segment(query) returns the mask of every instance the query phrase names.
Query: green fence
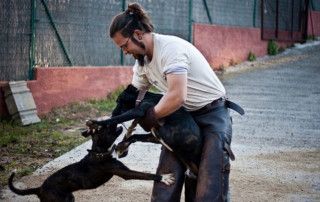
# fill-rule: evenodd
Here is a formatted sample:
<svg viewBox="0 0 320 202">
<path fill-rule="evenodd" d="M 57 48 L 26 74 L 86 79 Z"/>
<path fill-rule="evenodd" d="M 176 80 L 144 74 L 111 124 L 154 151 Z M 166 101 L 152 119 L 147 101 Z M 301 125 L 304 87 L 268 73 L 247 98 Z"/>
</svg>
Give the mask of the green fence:
<svg viewBox="0 0 320 202">
<path fill-rule="evenodd" d="M 133 65 L 132 57 L 124 56 L 112 42 L 107 33 L 112 17 L 126 8 L 128 3 L 138 2 L 149 12 L 155 26 L 156 32 L 177 35 L 191 42 L 192 36 L 192 23 L 200 23 L 247 27 L 261 27 L 260 10 L 261 0 L 163 0 L 141 0 L 135 1 L 125 0 L 6 0 L 0 0 L 0 58 L 0 80 L 22 80 L 33 79 L 32 71 L 34 67 L 61 66 L 96 66 L 119 65 Z M 320 1 L 312 0 L 312 8 L 315 10 L 319 9 Z"/>
</svg>

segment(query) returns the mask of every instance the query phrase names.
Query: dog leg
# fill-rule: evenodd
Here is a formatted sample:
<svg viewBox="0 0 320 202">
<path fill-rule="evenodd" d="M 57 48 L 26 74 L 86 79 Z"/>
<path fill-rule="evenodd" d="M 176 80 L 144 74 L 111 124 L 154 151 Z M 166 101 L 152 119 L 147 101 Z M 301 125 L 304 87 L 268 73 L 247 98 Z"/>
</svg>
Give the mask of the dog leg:
<svg viewBox="0 0 320 202">
<path fill-rule="evenodd" d="M 108 119 L 104 120 L 89 120 L 98 125 L 104 126 L 102 125 L 109 125 L 122 123 L 127 121 L 142 117 L 144 116 L 144 111 L 141 110 L 137 108 L 134 108 L 122 114 L 115 116 L 112 117 Z"/>
<path fill-rule="evenodd" d="M 120 142 L 116 147 L 116 151 L 119 158 L 126 156 L 128 148 L 132 143 L 139 142 L 146 142 L 155 143 L 159 143 L 159 141 L 150 133 L 148 134 L 135 134 L 129 137 L 125 140 Z"/>
<path fill-rule="evenodd" d="M 141 180 L 152 180 L 157 182 L 161 182 L 167 185 L 171 185 L 174 184 L 175 180 L 174 175 L 172 174 L 167 174 L 159 175 L 155 174 L 147 173 L 136 171 L 131 170 L 119 161 L 120 165 L 120 168 L 119 165 L 113 170 L 112 171 L 113 174 L 118 176 L 126 180 L 134 179 Z"/>
<path fill-rule="evenodd" d="M 138 123 L 138 119 L 135 119 L 131 124 L 123 138 L 122 141 L 123 142 L 129 138 L 129 137 L 132 136 L 133 131 L 134 133 L 135 127 L 136 127 Z M 128 155 L 129 145 L 129 144 L 126 146 L 122 145 L 122 149 L 116 150 L 117 154 L 118 154 L 118 158 L 120 158 L 124 157 Z"/>
<path fill-rule="evenodd" d="M 148 134 L 135 134 L 126 139 L 127 140 L 121 141 L 124 142 L 130 142 L 131 145 L 131 143 L 140 142 L 145 142 L 156 143 L 160 143 L 157 138 L 152 135 L 151 133 L 146 133 Z"/>
<path fill-rule="evenodd" d="M 170 185 L 174 184 L 175 180 L 174 176 L 171 172 L 171 174 L 167 174 L 159 175 L 149 173 L 145 173 L 137 171 L 129 170 L 123 171 L 123 170 L 116 173 L 114 174 L 126 180 L 134 179 L 145 180 L 152 180 L 157 182 L 161 182 L 169 186 Z"/>
</svg>

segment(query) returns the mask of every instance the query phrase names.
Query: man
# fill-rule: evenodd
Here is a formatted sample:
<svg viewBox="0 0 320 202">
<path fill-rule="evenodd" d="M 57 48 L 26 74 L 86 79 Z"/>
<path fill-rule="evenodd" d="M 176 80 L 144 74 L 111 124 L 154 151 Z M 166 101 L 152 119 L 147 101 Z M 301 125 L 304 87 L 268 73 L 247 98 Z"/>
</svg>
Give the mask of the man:
<svg viewBox="0 0 320 202">
<path fill-rule="evenodd" d="M 186 201 L 228 201 L 229 174 L 230 168 L 229 157 L 232 153 L 230 147 L 232 132 L 229 111 L 226 106 L 226 100 L 224 99 L 226 92 L 222 84 L 204 57 L 193 45 L 186 41 L 177 37 L 153 33 L 153 26 L 149 17 L 139 4 L 135 3 L 129 5 L 127 10 L 114 17 L 110 27 L 110 36 L 116 45 L 121 48 L 124 53 L 132 55 L 136 59 L 136 63 L 133 68 L 133 77 L 132 84 L 139 89 L 145 89 L 152 85 L 165 94 L 155 107 L 148 110 L 144 118 L 145 123 L 142 127 L 148 132 L 154 127 L 158 127 L 158 120 L 165 117 L 178 109 L 182 106 L 191 113 L 194 119 L 201 129 L 201 133 L 204 139 L 204 145 L 197 180 L 186 178 Z M 157 173 L 162 173 L 175 172 L 176 184 L 172 186 L 164 186 L 160 183 L 155 183 L 153 189 L 152 197 L 151 201 L 167 202 L 168 201 L 180 201 L 180 196 L 184 180 L 185 167 L 176 159 L 172 153 L 165 148 L 162 148 Z"/>
</svg>

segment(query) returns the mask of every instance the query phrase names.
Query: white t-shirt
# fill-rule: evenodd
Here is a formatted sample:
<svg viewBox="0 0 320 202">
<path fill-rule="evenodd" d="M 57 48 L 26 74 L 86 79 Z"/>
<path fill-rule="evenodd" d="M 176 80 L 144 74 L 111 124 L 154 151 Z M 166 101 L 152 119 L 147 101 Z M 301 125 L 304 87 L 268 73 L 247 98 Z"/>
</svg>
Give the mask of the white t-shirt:
<svg viewBox="0 0 320 202">
<path fill-rule="evenodd" d="M 187 74 L 187 99 L 183 106 L 189 111 L 193 111 L 199 109 L 209 103 L 223 96 L 226 94 L 225 89 L 219 79 L 211 68 L 207 61 L 197 48 L 196 48 L 190 43 L 178 37 L 153 33 L 154 47 L 152 61 L 146 61 L 144 66 L 140 66 L 137 60 L 133 68 L 133 77 L 132 84 L 139 89 L 141 89 L 153 85 L 163 93 L 167 92 L 168 88 L 166 77 L 167 74 Z"/>
</svg>

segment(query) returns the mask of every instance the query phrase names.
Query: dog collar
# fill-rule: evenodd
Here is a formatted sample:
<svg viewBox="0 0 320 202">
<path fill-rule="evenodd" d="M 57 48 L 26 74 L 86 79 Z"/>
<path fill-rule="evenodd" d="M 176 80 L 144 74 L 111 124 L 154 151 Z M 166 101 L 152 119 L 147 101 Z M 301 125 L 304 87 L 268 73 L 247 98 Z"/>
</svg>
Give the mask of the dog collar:
<svg viewBox="0 0 320 202">
<path fill-rule="evenodd" d="M 101 160 L 112 157 L 112 153 L 114 152 L 116 146 L 114 143 L 110 149 L 109 148 L 107 152 L 96 152 L 92 150 L 87 149 L 89 150 L 87 150 L 89 153 L 90 157 L 94 158 L 98 160 Z"/>
</svg>

